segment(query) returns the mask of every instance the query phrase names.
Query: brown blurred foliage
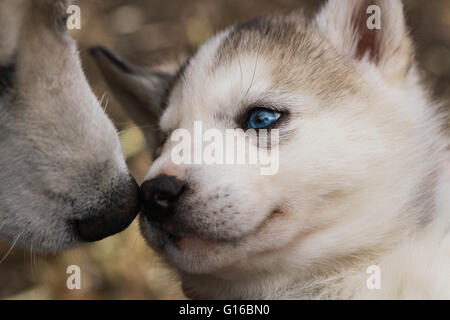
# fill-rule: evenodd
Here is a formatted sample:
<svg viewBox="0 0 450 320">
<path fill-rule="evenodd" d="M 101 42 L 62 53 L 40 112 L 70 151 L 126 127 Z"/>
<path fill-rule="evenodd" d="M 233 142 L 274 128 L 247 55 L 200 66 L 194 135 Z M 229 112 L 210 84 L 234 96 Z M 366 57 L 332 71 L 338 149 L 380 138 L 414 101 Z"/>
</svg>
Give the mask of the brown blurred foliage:
<svg viewBox="0 0 450 320">
<path fill-rule="evenodd" d="M 231 24 L 269 13 L 284 12 L 301 7 L 308 13 L 313 13 L 324 1 L 302 0 L 130 0 L 78 0 L 82 15 L 82 28 L 72 32 L 73 37 L 78 40 L 85 71 L 91 85 L 120 132 L 124 151 L 130 170 L 140 182 L 150 164 L 149 154 L 140 130 L 134 126 L 107 89 L 87 51 L 90 46 L 101 44 L 111 48 L 135 63 L 150 66 L 154 66 L 171 62 L 181 62 L 184 56 L 216 32 Z M 177 299 L 183 297 L 176 277 L 145 244 L 135 222 L 127 231 L 92 245 L 53 255 L 41 255 L 15 247 L 0 266 L 0 298 L 49 299 Z M 435 97 L 448 103 L 450 99 L 450 0 L 421 1 L 417 0 L 404 0 L 411 32 L 416 44 L 418 61 Z M 82 272 L 82 290 L 68 290 L 66 286 L 66 268 L 70 265 L 79 265 Z M 0 242 L 0 261 L 10 249 L 10 244 Z"/>
</svg>

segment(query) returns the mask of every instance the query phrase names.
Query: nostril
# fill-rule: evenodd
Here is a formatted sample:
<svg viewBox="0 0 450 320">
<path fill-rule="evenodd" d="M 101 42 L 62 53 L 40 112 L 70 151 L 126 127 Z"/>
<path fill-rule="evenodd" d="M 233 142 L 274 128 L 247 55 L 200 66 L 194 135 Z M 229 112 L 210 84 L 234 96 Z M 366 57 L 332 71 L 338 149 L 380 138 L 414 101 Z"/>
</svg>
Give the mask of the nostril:
<svg viewBox="0 0 450 320">
<path fill-rule="evenodd" d="M 159 201 L 169 200 L 170 197 L 169 194 L 168 194 L 164 192 L 156 192 L 155 194 L 155 198 L 158 202 Z"/>
<path fill-rule="evenodd" d="M 171 176 L 162 175 L 144 182 L 140 189 L 141 196 L 144 206 L 144 214 L 151 220 L 161 222 L 170 216 L 173 212 L 176 203 L 185 188 L 185 183 Z"/>
<path fill-rule="evenodd" d="M 164 192 L 156 192 L 154 196 L 154 198 L 157 204 L 163 207 L 168 207 L 170 204 L 170 195 Z"/>
</svg>

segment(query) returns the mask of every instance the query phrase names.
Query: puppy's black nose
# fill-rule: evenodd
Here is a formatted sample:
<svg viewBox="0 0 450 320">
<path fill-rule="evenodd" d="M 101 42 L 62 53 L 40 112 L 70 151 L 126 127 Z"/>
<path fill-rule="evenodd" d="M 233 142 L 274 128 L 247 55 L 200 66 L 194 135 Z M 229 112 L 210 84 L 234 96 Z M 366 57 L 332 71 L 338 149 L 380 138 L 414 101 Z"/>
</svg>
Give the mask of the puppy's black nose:
<svg viewBox="0 0 450 320">
<path fill-rule="evenodd" d="M 105 203 L 103 208 L 83 219 L 76 222 L 76 228 L 81 239 L 88 242 L 97 241 L 125 230 L 129 226 L 141 209 L 141 202 L 139 196 L 139 191 L 138 186 L 133 177 L 129 176 L 126 182 L 122 183 L 112 191 L 108 195 L 110 199 L 104 199 Z"/>
<path fill-rule="evenodd" d="M 146 181 L 141 185 L 140 190 L 141 199 L 142 199 L 144 207 L 143 212 L 150 221 L 163 222 L 172 215 L 176 202 L 184 190 L 185 183 L 173 177 L 165 175 L 161 175 L 153 179 Z"/>
</svg>

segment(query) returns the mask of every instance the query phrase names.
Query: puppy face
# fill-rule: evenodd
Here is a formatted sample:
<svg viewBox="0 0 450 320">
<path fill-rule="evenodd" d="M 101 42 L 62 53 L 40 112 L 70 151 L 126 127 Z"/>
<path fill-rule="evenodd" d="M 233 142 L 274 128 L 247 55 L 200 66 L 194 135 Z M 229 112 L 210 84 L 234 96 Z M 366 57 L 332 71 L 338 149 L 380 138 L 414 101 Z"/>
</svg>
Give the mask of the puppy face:
<svg viewBox="0 0 450 320">
<path fill-rule="evenodd" d="M 244 129 L 253 110 L 263 107 L 277 110 L 282 115 L 273 128 L 280 130 L 279 153 L 280 167 L 276 175 L 261 175 L 259 165 L 174 165 L 171 159 L 174 143 L 167 139 L 160 155 L 151 167 L 146 180 L 162 175 L 174 176 L 185 183 L 186 188 L 178 199 L 172 215 L 162 224 L 150 223 L 144 214 L 141 218 L 142 231 L 152 246 L 163 250 L 177 267 L 189 273 L 208 273 L 246 260 L 257 255 L 282 249 L 301 235 L 323 227 L 324 220 L 331 221 L 336 218 L 329 214 L 323 216 L 324 209 L 334 200 L 333 206 L 338 206 L 341 198 L 352 195 L 367 184 L 371 167 L 381 163 L 386 142 L 378 128 L 373 126 L 373 115 L 358 116 L 360 105 L 371 105 L 380 122 L 384 121 L 380 107 L 376 101 L 369 102 L 370 88 L 356 76 L 359 72 L 355 66 L 341 62 L 336 54 L 320 38 L 303 27 L 280 18 L 258 20 L 224 33 L 207 44 L 191 59 L 179 81 L 175 83 L 160 124 L 162 132 L 169 136 L 176 128 L 184 128 L 193 134 L 193 121 L 201 121 L 204 128 L 214 128 L 224 131 L 230 128 Z M 371 144 L 370 150 L 363 146 Z"/>
<path fill-rule="evenodd" d="M 365 250 L 391 231 L 396 222 L 391 214 L 407 204 L 396 201 L 397 196 L 415 192 L 401 182 L 399 176 L 404 169 L 426 153 L 422 150 L 407 151 L 415 139 L 420 140 L 420 120 L 432 117 L 416 101 L 425 99 L 419 94 L 406 94 L 406 89 L 415 88 L 415 75 L 410 41 L 406 34 L 400 1 L 378 2 L 383 14 L 382 29 L 374 31 L 366 28 L 368 1 L 330 1 L 315 18 L 309 21 L 298 15 L 262 18 L 232 28 L 218 35 L 200 48 L 167 84 L 167 94 L 162 105 L 146 105 L 147 109 L 162 112 L 159 135 L 164 137 L 160 153 L 145 178 L 150 183 L 141 187 L 147 205 L 141 218 L 142 233 L 150 245 L 163 253 L 167 258 L 185 277 L 208 274 L 227 278 L 237 278 L 240 273 L 270 272 L 276 273 L 300 270 L 358 250 Z M 172 160 L 176 143 L 171 138 L 176 129 L 183 128 L 194 135 L 194 122 L 200 120 L 204 129 L 247 129 L 255 110 L 269 110 L 279 115 L 269 130 L 279 129 L 279 169 L 275 175 L 260 175 L 261 165 L 235 165 L 177 164 Z M 171 184 L 176 190 L 176 198 L 161 198 L 157 191 L 163 184 Z M 171 201 L 165 217 L 155 218 L 155 203 L 167 208 L 167 201 Z M 149 84 L 148 91 L 156 94 L 157 90 Z M 147 74 L 147 79 L 156 80 L 155 74 Z"/>
</svg>

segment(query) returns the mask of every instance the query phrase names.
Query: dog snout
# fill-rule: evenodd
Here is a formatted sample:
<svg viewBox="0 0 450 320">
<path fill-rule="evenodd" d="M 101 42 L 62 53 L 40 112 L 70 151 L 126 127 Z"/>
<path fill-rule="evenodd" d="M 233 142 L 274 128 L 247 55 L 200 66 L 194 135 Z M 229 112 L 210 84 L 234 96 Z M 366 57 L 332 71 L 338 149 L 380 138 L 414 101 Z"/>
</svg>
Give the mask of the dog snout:
<svg viewBox="0 0 450 320">
<path fill-rule="evenodd" d="M 141 209 L 141 202 L 139 196 L 139 187 L 133 177 L 129 176 L 126 183 L 121 185 L 121 192 L 114 192 L 114 195 L 121 199 L 113 199 L 109 202 L 110 204 L 99 210 L 99 212 L 84 219 L 76 222 L 76 227 L 81 240 L 89 242 L 97 241 L 125 230 L 133 221 Z"/>
<path fill-rule="evenodd" d="M 146 181 L 141 185 L 140 192 L 141 197 L 144 206 L 143 213 L 149 220 L 161 223 L 163 222 L 172 215 L 177 201 L 185 188 L 185 183 L 182 181 L 174 177 L 166 175 L 161 175 L 150 180 Z"/>
</svg>

